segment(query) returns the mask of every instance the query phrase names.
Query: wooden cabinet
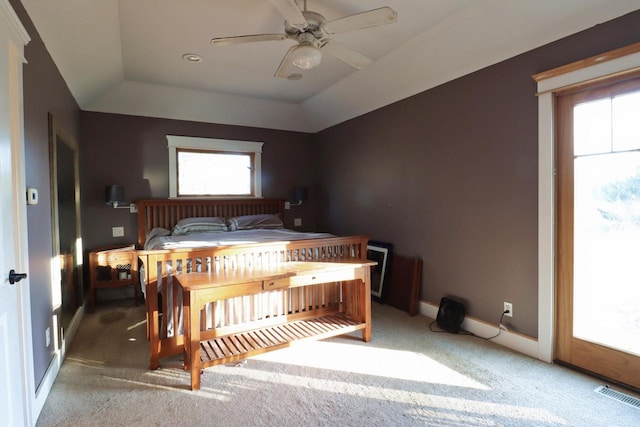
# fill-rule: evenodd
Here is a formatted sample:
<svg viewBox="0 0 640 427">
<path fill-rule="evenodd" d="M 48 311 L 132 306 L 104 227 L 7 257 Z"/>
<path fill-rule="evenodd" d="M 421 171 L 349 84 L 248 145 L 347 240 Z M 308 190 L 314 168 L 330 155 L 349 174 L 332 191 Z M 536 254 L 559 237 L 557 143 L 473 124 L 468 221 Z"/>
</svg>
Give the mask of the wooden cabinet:
<svg viewBox="0 0 640 427">
<path fill-rule="evenodd" d="M 97 248 L 89 253 L 90 289 L 90 308 L 93 312 L 95 308 L 96 293 L 98 289 L 117 288 L 127 286 L 133 286 L 135 303 L 137 306 L 142 299 L 138 273 L 138 261 L 137 252 L 134 245 L 129 246 L 114 246 Z"/>
</svg>

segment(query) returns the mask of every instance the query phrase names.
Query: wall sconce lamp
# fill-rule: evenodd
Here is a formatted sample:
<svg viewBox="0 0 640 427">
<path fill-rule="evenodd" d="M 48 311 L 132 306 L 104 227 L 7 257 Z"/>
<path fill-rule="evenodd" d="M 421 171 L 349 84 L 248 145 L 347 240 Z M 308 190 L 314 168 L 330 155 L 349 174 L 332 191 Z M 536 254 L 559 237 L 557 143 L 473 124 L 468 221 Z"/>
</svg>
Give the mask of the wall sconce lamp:
<svg viewBox="0 0 640 427">
<path fill-rule="evenodd" d="M 131 213 L 137 212 L 136 205 L 131 203 L 124 203 L 124 190 L 123 186 L 119 185 L 110 185 L 105 187 L 105 203 L 112 206 L 114 208 L 129 208 Z"/>
<path fill-rule="evenodd" d="M 302 205 L 303 201 L 307 201 L 307 191 L 306 187 L 296 187 L 294 191 L 294 201 L 289 204 L 293 206 L 298 206 Z"/>
</svg>

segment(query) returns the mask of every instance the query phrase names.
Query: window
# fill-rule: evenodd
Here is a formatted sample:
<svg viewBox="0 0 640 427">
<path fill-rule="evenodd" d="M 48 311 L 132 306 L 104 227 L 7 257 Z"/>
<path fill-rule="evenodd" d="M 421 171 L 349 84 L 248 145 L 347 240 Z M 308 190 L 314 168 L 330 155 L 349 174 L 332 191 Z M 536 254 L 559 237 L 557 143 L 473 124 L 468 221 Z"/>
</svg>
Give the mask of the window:
<svg viewBox="0 0 640 427">
<path fill-rule="evenodd" d="M 177 136 L 167 135 L 169 154 L 169 197 L 200 197 L 204 196 L 221 197 L 235 196 L 240 197 L 261 197 L 261 155 L 263 143 L 255 142 Z"/>
</svg>

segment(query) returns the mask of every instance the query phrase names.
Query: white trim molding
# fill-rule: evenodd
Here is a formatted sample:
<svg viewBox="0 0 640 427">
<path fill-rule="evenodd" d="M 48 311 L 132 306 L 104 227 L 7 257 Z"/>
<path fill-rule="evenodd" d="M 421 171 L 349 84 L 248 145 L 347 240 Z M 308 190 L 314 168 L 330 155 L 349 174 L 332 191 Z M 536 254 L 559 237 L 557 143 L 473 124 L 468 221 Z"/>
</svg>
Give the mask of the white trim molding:
<svg viewBox="0 0 640 427">
<path fill-rule="evenodd" d="M 4 235 L 2 243 L 13 249 L 12 264 L 19 271 L 29 272 L 27 217 L 25 199 L 25 162 L 23 100 L 23 82 L 24 46 L 30 42 L 30 37 L 8 0 L 0 0 L 0 74 L 1 86 L 0 119 L 2 123 L 2 161 L 11 161 L 10 167 L 3 170 L 3 178 L 11 174 L 10 184 L 11 206 L 3 206 L 8 217 L 12 217 L 13 231 Z M 12 357 L 18 362 L 5 365 L 14 369 L 11 377 L 14 381 L 6 383 L 7 378 L 0 378 L 0 387 L 4 388 L 5 384 L 13 386 L 11 392 L 14 399 L 14 413 L 2 414 L 4 421 L 34 425 L 38 414 L 34 410 L 34 365 L 32 339 L 30 281 L 28 277 L 15 288 L 15 311 L 5 318 L 10 324 L 11 329 L 16 331 L 18 338 L 17 347 L 11 349 Z"/>
<path fill-rule="evenodd" d="M 8 24 L 8 28 L 10 31 L 10 36 L 17 46 L 23 47 L 29 43 L 31 39 L 8 0 L 0 0 L 0 13 L 3 17 L 4 21 Z M 20 49 L 21 53 L 22 49 Z"/>
<path fill-rule="evenodd" d="M 628 55 L 616 56 L 611 60 L 607 54 L 598 55 L 591 60 L 592 65 L 570 69 L 568 72 L 555 74 L 551 77 L 538 80 L 538 103 L 539 107 L 538 124 L 539 140 L 538 153 L 538 187 L 538 293 L 538 345 L 536 358 L 549 362 L 553 361 L 555 334 L 554 328 L 555 292 L 555 190 L 555 162 L 554 155 L 556 142 L 554 133 L 555 125 L 554 105 L 556 92 L 575 85 L 639 69 L 640 65 L 640 52 L 631 51 Z"/>
<path fill-rule="evenodd" d="M 82 305 L 75 313 L 70 323 L 60 349 L 56 351 L 36 391 L 32 410 L 34 419 L 37 419 L 44 406 L 67 354 L 68 350 L 67 345 L 72 342 L 84 317 L 85 311 L 85 305 Z"/>
<path fill-rule="evenodd" d="M 169 157 L 169 197 L 173 198 L 177 197 L 177 188 L 176 153 L 178 148 L 217 150 L 222 151 L 233 152 L 254 153 L 254 179 L 255 197 L 262 197 L 261 164 L 262 142 L 245 141 L 183 136 L 166 135 L 168 141 Z"/>
<path fill-rule="evenodd" d="M 537 351 L 538 343 L 534 338 L 506 330 L 502 330 L 498 336 L 490 340 L 495 343 L 535 358 L 537 357 Z M 461 326 L 464 330 L 469 332 L 479 337 L 483 337 L 487 338 L 496 335 L 499 331 L 499 325 L 493 325 L 468 316 L 464 320 Z M 439 306 L 425 301 L 420 301 L 419 312 L 429 318 L 436 319 Z"/>
</svg>

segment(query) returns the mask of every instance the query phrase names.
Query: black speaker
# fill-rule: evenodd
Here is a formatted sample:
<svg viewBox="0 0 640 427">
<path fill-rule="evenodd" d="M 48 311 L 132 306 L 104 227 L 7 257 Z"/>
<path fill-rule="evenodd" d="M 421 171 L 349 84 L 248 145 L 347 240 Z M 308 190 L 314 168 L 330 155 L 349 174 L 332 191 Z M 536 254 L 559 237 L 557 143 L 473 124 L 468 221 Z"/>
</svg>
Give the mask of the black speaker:
<svg viewBox="0 0 640 427">
<path fill-rule="evenodd" d="M 465 316 L 465 308 L 463 304 L 444 297 L 441 300 L 436 320 L 439 327 L 444 330 L 454 333 L 458 333 Z"/>
</svg>

